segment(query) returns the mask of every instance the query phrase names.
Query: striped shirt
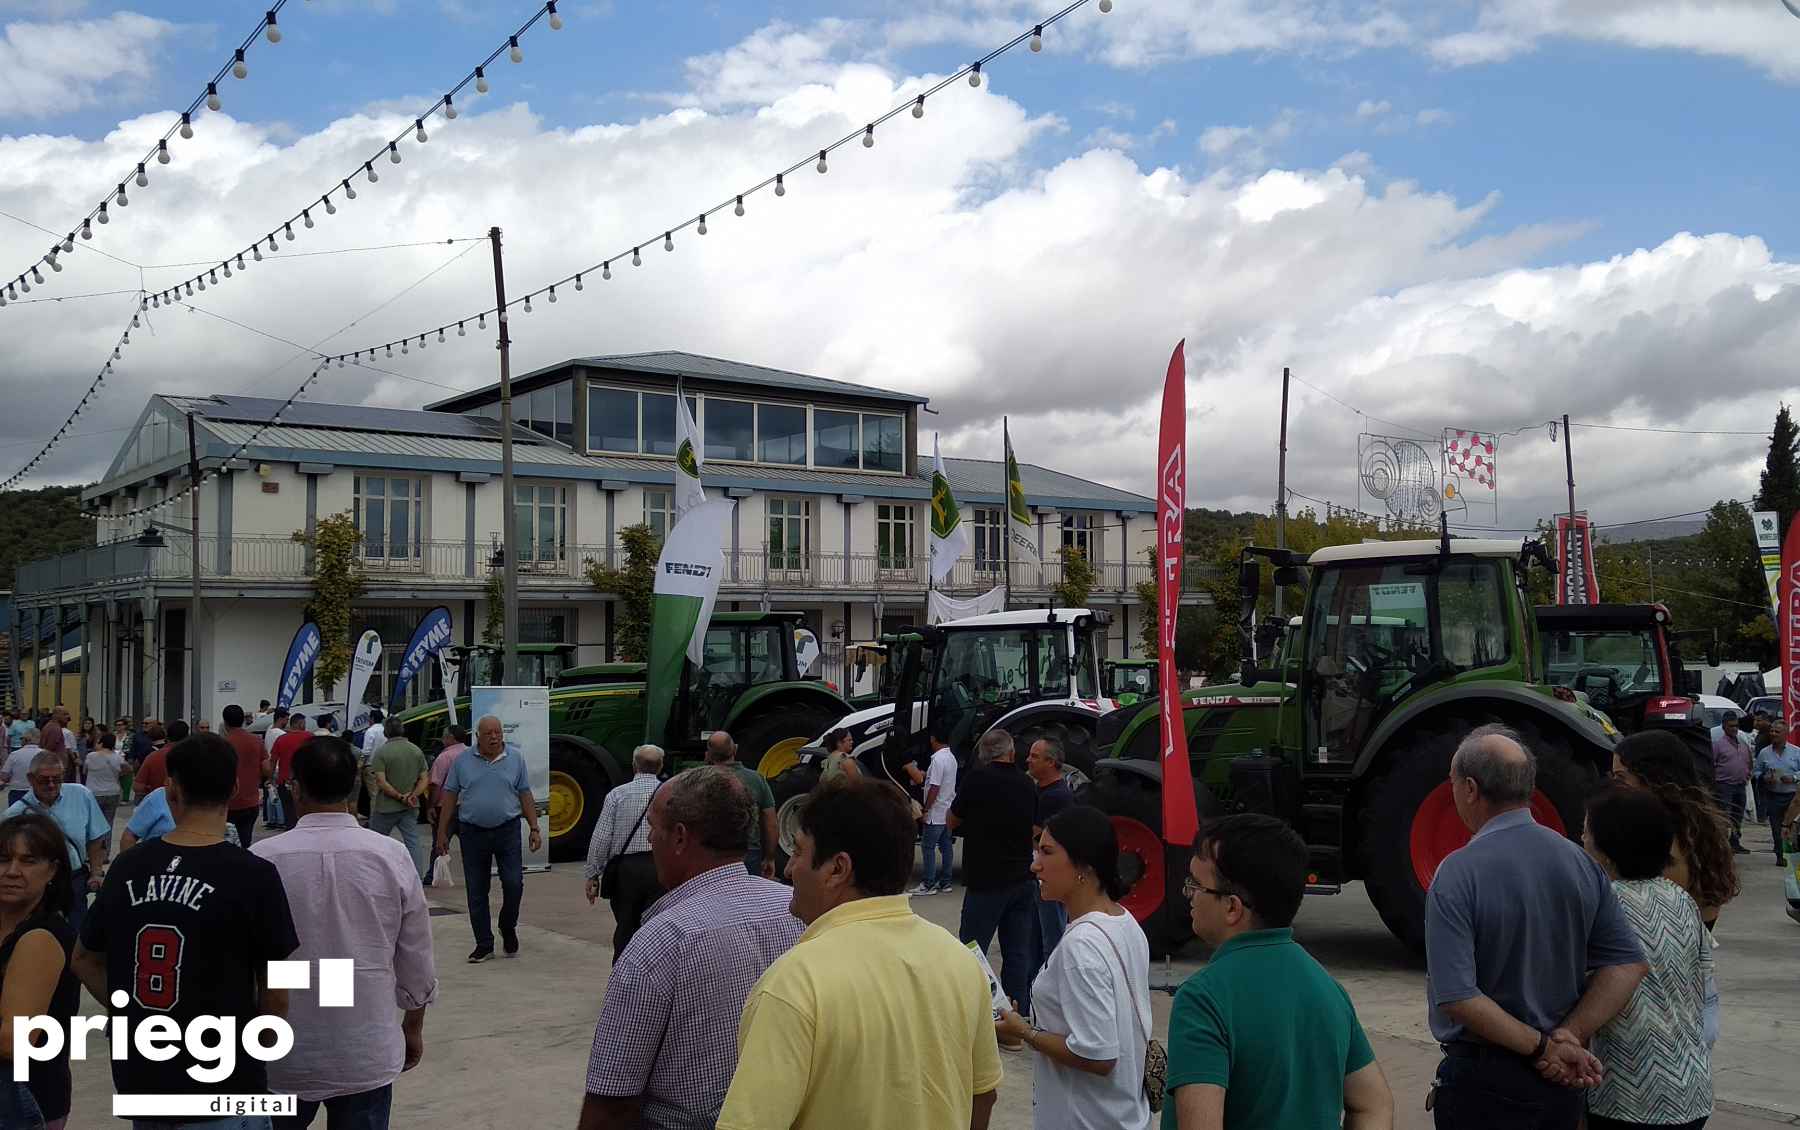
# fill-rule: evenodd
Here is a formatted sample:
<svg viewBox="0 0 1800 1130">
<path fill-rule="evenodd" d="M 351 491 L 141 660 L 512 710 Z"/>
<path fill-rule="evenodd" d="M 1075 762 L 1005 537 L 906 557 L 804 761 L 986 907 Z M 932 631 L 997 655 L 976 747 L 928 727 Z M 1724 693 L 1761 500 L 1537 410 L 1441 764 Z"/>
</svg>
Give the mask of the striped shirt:
<svg viewBox="0 0 1800 1130">
<path fill-rule="evenodd" d="M 584 871 L 584 879 L 598 878 L 608 862 L 617 856 L 650 851 L 647 809 L 660 782 L 655 774 L 639 772 L 631 781 L 608 792 L 591 836 Z"/>
<path fill-rule="evenodd" d="M 789 910 L 790 891 L 782 885 L 747 874 L 741 862 L 735 861 L 689 879 L 651 904 L 641 928 L 611 969 L 585 1081 L 588 1094 L 613 1097 L 642 1096 L 642 1125 L 651 1130 L 690 1130 L 714 1125 L 738 1061 L 737 1032 L 746 997 L 768 966 L 793 946 L 804 926 Z"/>
</svg>

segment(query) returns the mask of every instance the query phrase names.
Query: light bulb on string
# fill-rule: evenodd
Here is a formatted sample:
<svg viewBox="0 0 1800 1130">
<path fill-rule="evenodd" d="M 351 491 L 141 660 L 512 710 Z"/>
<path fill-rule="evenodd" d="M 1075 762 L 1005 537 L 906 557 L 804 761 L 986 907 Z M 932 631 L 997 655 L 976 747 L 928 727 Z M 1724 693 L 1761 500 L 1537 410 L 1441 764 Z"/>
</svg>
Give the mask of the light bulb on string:
<svg viewBox="0 0 1800 1130">
<path fill-rule="evenodd" d="M 388 358 L 392 358 L 393 354 L 391 342 L 385 348 L 385 356 Z"/>
<path fill-rule="evenodd" d="M 458 326 L 458 337 L 466 337 L 466 329 L 463 322 L 459 321 Z"/>
<path fill-rule="evenodd" d="M 603 262 L 603 269 L 602 274 L 603 280 L 609 280 L 612 278 L 612 274 L 610 270 L 610 261 Z"/>
<path fill-rule="evenodd" d="M 390 142 L 388 146 L 390 163 L 397 164 L 401 163 L 401 157 L 398 151 L 396 142 Z"/>
<path fill-rule="evenodd" d="M 564 25 L 555 0 L 548 0 L 547 4 L 548 20 L 549 26 L 553 31 L 562 29 Z"/>
<path fill-rule="evenodd" d="M 704 236 L 708 231 L 706 220 L 706 216 L 703 214 L 698 217 L 697 228 L 697 234 Z"/>
<path fill-rule="evenodd" d="M 583 290 L 583 276 L 579 273 L 575 276 L 574 285 L 574 289 L 578 292 Z"/>
<path fill-rule="evenodd" d="M 232 275 L 229 259 L 221 265 L 225 277 L 229 279 Z"/>
<path fill-rule="evenodd" d="M 329 193 L 321 199 L 327 215 L 335 215 L 337 210 L 330 198 Z"/>
<path fill-rule="evenodd" d="M 217 91 L 216 83 L 208 83 L 207 88 L 206 103 L 210 111 L 219 112 L 222 109 L 221 100 Z"/>
<path fill-rule="evenodd" d="M 253 256 L 255 261 L 262 262 L 263 257 L 260 240 L 257 244 L 253 245 Z"/>
<path fill-rule="evenodd" d="M 665 240 L 664 245 L 665 251 L 673 252 L 674 248 L 672 240 L 672 232 L 665 232 Z"/>
<path fill-rule="evenodd" d="M 475 73 L 476 75 L 476 89 L 478 93 L 489 93 L 490 86 L 485 75 L 484 68 L 478 66 Z"/>
<path fill-rule="evenodd" d="M 31 290 L 31 285 L 22 274 L 18 280 L 21 288 L 24 293 L 29 293 Z"/>
<path fill-rule="evenodd" d="M 284 235 L 287 240 L 291 242 L 296 238 L 290 221 L 284 225 Z"/>
<path fill-rule="evenodd" d="M 191 297 L 195 292 L 193 280 L 189 280 L 186 285 L 186 294 Z"/>
<path fill-rule="evenodd" d="M 873 148 L 875 143 L 874 132 L 874 126 L 871 124 L 865 127 L 865 132 L 863 136 L 862 143 L 865 148 Z"/>
<path fill-rule="evenodd" d="M 551 303 L 555 303 L 557 299 L 555 288 L 554 286 L 550 286 L 547 290 L 547 300 Z"/>
<path fill-rule="evenodd" d="M 1099 0 L 1098 5 L 1099 11 L 1104 14 L 1112 12 L 1114 5 L 1112 0 Z"/>
<path fill-rule="evenodd" d="M 445 339 L 445 332 L 443 327 L 440 327 L 437 333 L 437 339 L 440 344 L 444 343 Z"/>
<path fill-rule="evenodd" d="M 376 183 L 380 180 L 378 172 L 373 167 L 371 161 L 365 161 L 365 172 L 370 183 Z"/>
<path fill-rule="evenodd" d="M 523 55 L 516 35 L 509 38 L 509 58 L 514 64 L 522 63 Z"/>
<path fill-rule="evenodd" d="M 85 240 L 92 240 L 92 235 L 91 220 L 84 218 L 82 224 L 80 231 L 81 238 Z"/>
<path fill-rule="evenodd" d="M 271 232 L 268 237 L 269 251 L 275 252 L 279 250 L 275 234 Z"/>
<path fill-rule="evenodd" d="M 75 233 L 72 231 L 64 237 L 62 244 L 63 251 L 70 252 L 74 251 L 74 246 Z"/>
<path fill-rule="evenodd" d="M 738 195 L 735 202 L 734 213 L 737 217 L 742 217 L 746 214 L 742 195 Z"/>
<path fill-rule="evenodd" d="M 193 138 L 193 130 L 191 122 L 191 114 L 184 112 L 182 118 L 180 129 L 180 136 L 185 140 Z"/>
<path fill-rule="evenodd" d="M 49 258 L 49 262 L 54 272 L 60 273 L 63 269 L 59 261 L 54 258 Z"/>
<path fill-rule="evenodd" d="M 828 173 L 827 154 L 827 150 L 822 149 L 819 153 L 819 157 L 816 167 L 818 173 L 823 174 Z"/>
<path fill-rule="evenodd" d="M 458 115 L 458 111 L 454 104 L 450 94 L 444 95 L 444 115 L 447 120 L 454 120 Z"/>
<path fill-rule="evenodd" d="M 98 208 L 95 218 L 102 225 L 110 223 L 107 205 L 103 202 Z"/>
<path fill-rule="evenodd" d="M 925 111 L 925 96 L 922 94 L 917 96 L 911 111 L 912 115 L 915 119 L 922 119 Z"/>
<path fill-rule="evenodd" d="M 45 281 L 41 273 L 35 264 L 32 269 L 32 275 L 33 279 L 37 284 L 42 285 Z"/>
<path fill-rule="evenodd" d="M 116 202 L 119 207 L 126 207 L 129 203 L 126 193 L 124 184 L 121 183 L 116 186 Z"/>
<path fill-rule="evenodd" d="M 419 347 L 422 351 L 427 348 L 427 343 L 425 335 L 421 334 L 418 341 Z"/>
<path fill-rule="evenodd" d="M 276 44 L 281 41 L 282 34 L 278 26 L 275 11 L 271 10 L 266 13 L 265 21 L 266 25 L 265 34 L 269 43 Z"/>
<path fill-rule="evenodd" d="M 528 314 L 533 312 L 533 308 L 531 302 L 531 296 L 527 295 L 523 302 L 523 311 Z"/>
<path fill-rule="evenodd" d="M 238 270 L 242 272 L 245 268 L 245 263 L 243 253 L 241 251 L 236 257 Z"/>
<path fill-rule="evenodd" d="M 982 82 L 981 67 L 981 62 L 976 62 L 973 66 L 968 79 L 969 86 L 979 88 Z"/>
<path fill-rule="evenodd" d="M 217 269 L 215 268 L 209 272 L 211 283 L 216 286 L 218 282 L 218 278 Z"/>
<path fill-rule="evenodd" d="M 342 185 L 345 191 L 345 199 L 354 201 L 357 197 L 353 187 L 347 178 L 342 181 Z"/>
<path fill-rule="evenodd" d="M 422 118 L 415 119 L 415 137 L 417 142 L 425 144 L 428 140 L 428 134 L 424 127 Z"/>
<path fill-rule="evenodd" d="M 401 353 L 404 355 L 409 355 L 409 343 L 403 340 Z"/>
<path fill-rule="evenodd" d="M 158 140 L 158 148 L 156 158 L 159 164 L 167 165 L 171 162 L 171 157 L 166 138 Z"/>
<path fill-rule="evenodd" d="M 135 183 L 140 187 L 148 187 L 148 182 L 146 166 L 142 163 L 138 163 L 135 178 Z"/>
<path fill-rule="evenodd" d="M 478 329 L 485 329 L 485 312 L 484 312 L 478 316 Z"/>
<path fill-rule="evenodd" d="M 247 79 L 247 68 L 244 50 L 240 48 L 235 51 L 232 72 L 237 79 Z"/>
<path fill-rule="evenodd" d="M 341 369 L 345 367 L 345 362 L 343 356 L 339 355 L 336 360 L 338 369 Z"/>
<path fill-rule="evenodd" d="M 311 229 L 315 227 L 315 222 L 311 219 L 309 209 L 303 209 L 303 223 L 304 227 Z"/>
<path fill-rule="evenodd" d="M 776 174 L 774 193 L 778 197 L 786 195 L 786 192 L 783 174 Z"/>
<path fill-rule="evenodd" d="M 1036 25 L 1034 29 L 1029 42 L 1030 50 L 1035 53 L 1041 52 L 1043 46 L 1042 37 L 1043 30 L 1042 25 Z"/>
<path fill-rule="evenodd" d="M 634 247 L 633 252 L 632 262 L 634 266 L 641 266 L 641 258 L 638 247 Z M 42 281 L 40 277 L 39 281 Z"/>
</svg>

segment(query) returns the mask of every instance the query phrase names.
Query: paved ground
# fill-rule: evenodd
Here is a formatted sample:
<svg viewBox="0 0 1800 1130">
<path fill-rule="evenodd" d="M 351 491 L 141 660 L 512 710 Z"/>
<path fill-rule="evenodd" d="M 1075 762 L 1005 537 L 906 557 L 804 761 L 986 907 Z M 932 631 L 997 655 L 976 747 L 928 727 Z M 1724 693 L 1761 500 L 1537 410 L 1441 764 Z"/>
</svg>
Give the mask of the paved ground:
<svg viewBox="0 0 1800 1130">
<path fill-rule="evenodd" d="M 470 967 L 463 960 L 471 946 L 461 890 L 432 893 L 441 911 L 433 920 L 442 996 L 428 1014 L 425 1061 L 397 1084 L 395 1126 L 573 1127 L 610 958 L 611 916 L 603 903 L 590 908 L 582 895 L 578 864 L 527 877 L 521 957 Z M 1724 1011 L 1715 1065 L 1719 1109 L 1708 1126 L 1724 1130 L 1800 1124 L 1800 1076 L 1794 1069 L 1796 982 L 1800 928 L 1785 917 L 1780 872 L 1774 867 L 1767 833 L 1745 830 L 1756 854 L 1740 858 L 1745 893 L 1723 913 L 1716 953 Z M 1298 938 L 1347 986 L 1397 1097 L 1399 1128 L 1430 1127 L 1421 1105 L 1438 1057 L 1425 1026 L 1423 969 L 1389 938 L 1359 887 L 1334 897 L 1309 899 L 1297 923 Z M 75 1065 L 76 1103 L 69 1130 L 121 1126 L 106 1116 L 111 1088 L 105 1060 Z M 1029 1055 L 1008 1053 L 996 1130 L 1027 1130 L 1032 1123 Z M 919 913 L 954 930 L 962 899 L 953 895 L 915 899 Z M 1176 983 L 1204 964 L 1198 946 L 1154 973 L 1156 982 Z M 1157 1035 L 1166 1035 L 1170 995 L 1154 993 Z"/>
</svg>

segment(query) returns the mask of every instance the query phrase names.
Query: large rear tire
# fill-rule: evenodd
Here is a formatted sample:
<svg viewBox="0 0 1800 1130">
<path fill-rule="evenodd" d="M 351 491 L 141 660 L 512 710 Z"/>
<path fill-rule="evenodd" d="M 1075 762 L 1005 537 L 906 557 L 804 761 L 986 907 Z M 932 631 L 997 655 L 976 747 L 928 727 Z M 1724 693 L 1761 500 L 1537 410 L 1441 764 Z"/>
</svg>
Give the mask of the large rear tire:
<svg viewBox="0 0 1800 1130">
<path fill-rule="evenodd" d="M 553 736 L 550 746 L 549 857 L 554 864 L 585 859 L 592 832 L 611 784 L 606 774 L 589 753 L 574 743 Z"/>
<path fill-rule="evenodd" d="M 761 775 L 772 781 L 797 764 L 799 751 L 820 737 L 840 715 L 839 711 L 811 703 L 778 704 L 765 711 L 737 724 L 738 760 L 746 766 L 754 766 Z"/>
<path fill-rule="evenodd" d="M 1472 838 L 1456 811 L 1447 776 L 1454 749 L 1478 722 L 1459 719 L 1397 736 L 1387 755 L 1388 771 L 1373 784 L 1361 813 L 1361 846 L 1365 884 L 1372 903 L 1390 932 L 1413 952 L 1423 955 L 1426 895 L 1429 883 L 1443 859 Z M 1530 808 L 1536 821 L 1579 842 L 1581 836 L 1585 798 L 1594 778 L 1591 769 L 1574 761 L 1566 738 L 1520 725 L 1520 737 L 1537 758 L 1536 788 Z"/>
<path fill-rule="evenodd" d="M 1119 843 L 1121 876 L 1128 889 L 1119 902 L 1136 917 L 1145 934 L 1153 959 L 1175 953 L 1192 938 L 1191 913 L 1181 891 L 1186 878 L 1190 849 L 1166 844 L 1162 837 L 1162 803 L 1159 784 L 1139 775 L 1104 770 L 1078 800 L 1098 808 L 1110 817 Z M 1203 819 L 1213 814 L 1210 793 L 1196 780 L 1196 801 Z"/>
</svg>

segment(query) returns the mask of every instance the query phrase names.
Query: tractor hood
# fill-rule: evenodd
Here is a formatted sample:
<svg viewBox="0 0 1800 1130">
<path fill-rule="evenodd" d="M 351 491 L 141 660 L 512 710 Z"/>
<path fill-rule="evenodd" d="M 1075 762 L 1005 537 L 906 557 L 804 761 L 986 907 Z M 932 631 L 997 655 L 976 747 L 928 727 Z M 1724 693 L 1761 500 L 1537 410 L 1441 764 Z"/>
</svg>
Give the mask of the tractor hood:
<svg viewBox="0 0 1800 1130">
<path fill-rule="evenodd" d="M 886 703 L 848 714 L 834 723 L 829 729 L 845 728 L 851 731 L 857 753 L 861 753 L 865 745 L 874 745 L 884 741 L 893 725 L 894 703 Z M 820 734 L 812 746 L 822 748 L 824 735 Z"/>
</svg>

